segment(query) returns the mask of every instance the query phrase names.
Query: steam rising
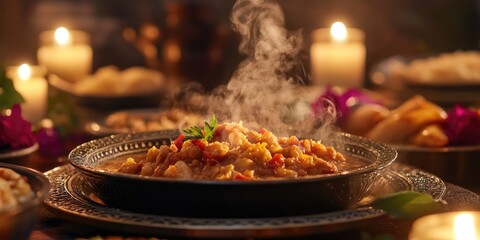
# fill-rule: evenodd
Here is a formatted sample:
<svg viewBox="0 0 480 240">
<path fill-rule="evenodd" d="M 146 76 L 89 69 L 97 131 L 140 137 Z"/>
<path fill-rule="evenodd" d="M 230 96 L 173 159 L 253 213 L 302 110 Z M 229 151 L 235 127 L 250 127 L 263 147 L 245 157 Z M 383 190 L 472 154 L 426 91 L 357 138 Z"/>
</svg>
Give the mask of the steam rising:
<svg viewBox="0 0 480 240">
<path fill-rule="evenodd" d="M 297 59 L 302 47 L 302 37 L 299 31 L 295 32 L 289 32 L 284 27 L 284 15 L 279 5 L 275 1 L 259 0 L 238 0 L 233 8 L 231 18 L 234 29 L 241 34 L 242 40 L 240 44 L 239 51 L 247 56 L 230 80 L 227 86 L 217 89 L 212 96 L 210 106 L 210 112 L 214 113 L 223 120 L 234 121 L 243 121 L 246 126 L 254 128 L 264 127 L 280 135 L 312 136 L 314 125 L 320 122 L 312 117 L 309 104 L 302 98 L 300 82 L 296 81 L 289 74 L 298 62 Z M 334 116 L 324 117 L 320 121 L 324 127 L 334 120 Z"/>
</svg>

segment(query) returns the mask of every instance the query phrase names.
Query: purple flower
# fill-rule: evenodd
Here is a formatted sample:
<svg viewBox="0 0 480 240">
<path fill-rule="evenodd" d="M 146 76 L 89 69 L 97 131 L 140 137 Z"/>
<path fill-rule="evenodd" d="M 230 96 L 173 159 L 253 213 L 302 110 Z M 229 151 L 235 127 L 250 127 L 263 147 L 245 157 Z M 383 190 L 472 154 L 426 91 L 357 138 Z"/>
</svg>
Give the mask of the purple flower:
<svg viewBox="0 0 480 240">
<path fill-rule="evenodd" d="M 31 124 L 27 121 L 21 117 L 21 110 L 19 104 L 14 104 L 11 109 L 11 114 L 8 116 L 4 115 L 0 115 L 0 149 L 18 149 L 28 147 L 33 145 L 36 141 L 32 133 Z"/>
<path fill-rule="evenodd" d="M 53 127 L 50 127 L 46 128 L 41 128 L 37 131 L 35 133 L 35 139 L 36 137 L 38 144 L 39 142 L 39 153 L 44 156 L 51 157 L 59 157 L 65 154 L 65 148 L 61 141 L 61 139 L 57 129 Z"/>
<path fill-rule="evenodd" d="M 476 112 L 458 105 L 456 105 L 453 109 L 447 112 L 447 117 L 446 121 L 443 126 L 446 134 L 449 140 L 449 144 L 453 146 L 465 145 L 469 145 L 480 144 L 480 115 Z"/>
<path fill-rule="evenodd" d="M 325 92 L 312 102 L 311 106 L 313 113 L 317 116 L 324 114 L 328 109 L 330 103 L 334 105 L 338 121 L 341 122 L 350 114 L 352 108 L 360 104 L 379 104 L 379 103 L 357 89 L 349 89 L 342 94 L 337 93 L 328 85 Z"/>
</svg>

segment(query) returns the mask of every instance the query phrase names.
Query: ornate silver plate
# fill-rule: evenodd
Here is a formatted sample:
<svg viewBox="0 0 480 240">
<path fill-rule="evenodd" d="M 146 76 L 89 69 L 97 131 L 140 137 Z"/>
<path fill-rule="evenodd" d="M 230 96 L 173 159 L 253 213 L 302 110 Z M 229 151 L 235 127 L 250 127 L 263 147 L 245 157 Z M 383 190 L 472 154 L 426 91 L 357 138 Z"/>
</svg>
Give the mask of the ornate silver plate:
<svg viewBox="0 0 480 240">
<path fill-rule="evenodd" d="M 81 175 L 69 164 L 49 171 L 45 173 L 52 185 L 50 197 L 45 200 L 45 206 L 52 212 L 65 219 L 109 230 L 135 234 L 187 237 L 226 238 L 230 237 L 241 238 L 255 237 L 296 236 L 315 234 L 350 229 L 358 226 L 383 215 L 383 211 L 364 206 L 354 209 L 342 211 L 302 216 L 266 218 L 239 218 L 235 219 L 215 218 L 187 218 L 152 215 L 131 212 L 120 209 L 112 208 L 103 204 L 96 198 L 94 193 L 83 184 Z M 433 175 L 423 171 L 402 165 L 395 165 L 383 175 L 372 190 L 370 199 L 383 194 L 408 190 L 418 191 L 432 195 L 434 199 L 438 200 L 442 198 L 446 188 L 442 180 Z"/>
</svg>

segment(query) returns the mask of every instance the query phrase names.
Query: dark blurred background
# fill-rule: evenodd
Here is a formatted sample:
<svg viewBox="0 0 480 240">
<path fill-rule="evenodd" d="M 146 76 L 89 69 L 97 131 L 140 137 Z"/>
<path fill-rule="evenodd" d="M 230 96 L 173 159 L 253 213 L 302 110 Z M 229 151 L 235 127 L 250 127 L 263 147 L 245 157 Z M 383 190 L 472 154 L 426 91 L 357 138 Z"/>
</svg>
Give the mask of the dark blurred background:
<svg viewBox="0 0 480 240">
<path fill-rule="evenodd" d="M 38 44 L 38 35 L 41 31 L 54 29 L 62 25 L 72 29 L 81 29 L 91 34 L 94 53 L 94 68 L 112 64 L 124 68 L 131 66 L 149 66 L 163 71 L 170 77 L 177 77 L 184 81 L 199 81 L 205 88 L 210 89 L 228 80 L 243 57 L 237 52 L 239 37 L 231 28 L 229 19 L 234 0 L 144 0 L 140 1 L 124 0 L 105 0 L 101 1 L 87 0 L 0 0 L 0 64 L 6 66 L 26 62 L 35 63 Z M 311 31 L 320 27 L 329 27 L 333 21 L 340 20 L 350 26 L 359 28 L 366 32 L 367 60 L 366 78 L 370 68 L 379 61 L 393 55 L 413 55 L 462 50 L 479 49 L 479 1 L 475 0 L 355 0 L 278 0 L 285 13 L 286 27 L 290 30 L 303 30 L 306 62 L 308 68 L 308 53 Z"/>
</svg>

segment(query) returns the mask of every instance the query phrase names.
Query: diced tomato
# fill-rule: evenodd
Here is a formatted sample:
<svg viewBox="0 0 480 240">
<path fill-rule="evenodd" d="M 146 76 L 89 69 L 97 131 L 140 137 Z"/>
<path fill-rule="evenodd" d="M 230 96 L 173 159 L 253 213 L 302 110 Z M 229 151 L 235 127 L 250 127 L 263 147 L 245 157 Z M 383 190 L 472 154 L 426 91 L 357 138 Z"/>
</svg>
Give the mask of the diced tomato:
<svg viewBox="0 0 480 240">
<path fill-rule="evenodd" d="M 236 172 L 233 178 L 235 180 L 250 180 L 253 178 L 243 175 L 242 173 Z"/>
<path fill-rule="evenodd" d="M 193 139 L 192 138 L 191 143 L 203 151 L 205 150 L 206 144 L 205 142 L 199 139 Z"/>
<path fill-rule="evenodd" d="M 219 125 L 218 125 L 214 133 L 213 134 L 213 139 L 214 141 L 219 139 L 221 137 L 223 130 L 224 132 L 225 126 L 226 125 L 221 124 Z"/>
<path fill-rule="evenodd" d="M 259 130 L 259 133 L 263 135 L 264 134 L 268 132 L 268 130 L 264 128 L 263 128 Z"/>
<path fill-rule="evenodd" d="M 185 135 L 184 134 L 180 134 L 174 141 L 173 144 L 178 148 L 176 149 L 181 150 L 183 142 L 185 138 Z"/>
<path fill-rule="evenodd" d="M 271 168 L 276 168 L 284 165 L 285 157 L 281 154 L 276 153 L 272 158 L 272 159 L 267 162 L 267 166 Z"/>
</svg>

